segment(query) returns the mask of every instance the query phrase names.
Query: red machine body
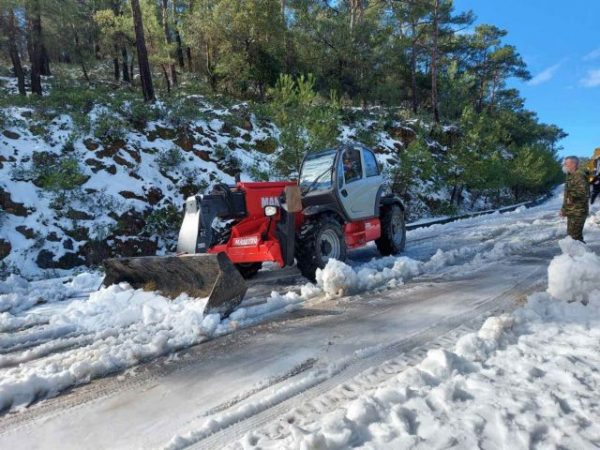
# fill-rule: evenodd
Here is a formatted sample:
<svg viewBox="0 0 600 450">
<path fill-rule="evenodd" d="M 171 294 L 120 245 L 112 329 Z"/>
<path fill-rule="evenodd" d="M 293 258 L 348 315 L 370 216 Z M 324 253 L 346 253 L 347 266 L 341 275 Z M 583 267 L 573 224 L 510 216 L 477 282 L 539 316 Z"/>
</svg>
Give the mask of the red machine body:
<svg viewBox="0 0 600 450">
<path fill-rule="evenodd" d="M 210 247 L 206 252 L 212 254 L 225 253 L 233 264 L 242 264 L 271 261 L 275 262 L 281 267 L 287 265 L 282 255 L 281 242 L 277 235 L 276 226 L 283 212 L 281 208 L 281 201 L 285 188 L 289 186 L 297 186 L 296 182 L 290 182 L 237 182 L 236 189 L 245 193 L 247 215 L 232 226 L 228 242 Z M 358 248 L 381 237 L 381 226 L 379 218 L 371 218 L 364 220 L 346 223 L 343 228 L 346 246 L 350 249 Z M 303 212 L 296 212 L 295 217 L 295 229 L 299 230 L 304 219 Z M 265 206 L 277 206 L 277 215 L 266 217 L 264 210 Z"/>
</svg>

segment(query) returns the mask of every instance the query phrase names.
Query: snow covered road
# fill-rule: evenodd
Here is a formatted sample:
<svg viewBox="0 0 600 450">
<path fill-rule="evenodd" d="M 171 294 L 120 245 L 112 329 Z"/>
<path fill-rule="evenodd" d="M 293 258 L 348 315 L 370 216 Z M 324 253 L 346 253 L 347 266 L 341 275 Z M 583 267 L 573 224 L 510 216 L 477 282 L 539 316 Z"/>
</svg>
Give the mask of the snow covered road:
<svg viewBox="0 0 600 450">
<path fill-rule="evenodd" d="M 548 263 L 560 250 L 555 242 L 564 235 L 565 223 L 556 216 L 560 201 L 557 197 L 543 205 L 502 215 L 486 216 L 409 232 L 407 253 L 399 258 L 370 259 L 377 254 L 371 248 L 353 254 L 349 266 L 334 263 L 321 274 L 318 286 L 305 285 L 295 271 L 263 271 L 242 308 L 229 319 L 202 315 L 202 302 L 182 298 L 174 302 L 123 286 L 108 288 L 79 299 L 70 298 L 100 281 L 92 275 L 81 275 L 70 283 L 28 285 L 15 278 L 0 285 L 0 402 L 0 448 L 128 448 L 196 445 L 209 448 L 252 446 L 255 442 L 266 448 L 364 445 L 385 446 L 397 435 L 366 431 L 373 422 L 394 429 L 394 425 L 383 420 L 383 412 L 368 424 L 340 427 L 340 435 L 349 435 L 350 442 L 329 438 L 333 432 L 316 427 L 321 414 L 344 414 L 348 421 L 346 399 L 357 400 L 358 393 L 344 393 L 344 386 L 356 386 L 357 379 L 383 384 L 414 368 L 432 348 L 450 349 L 466 334 L 476 332 L 487 317 L 512 310 L 531 293 L 545 289 Z M 596 215 L 588 221 L 586 236 L 595 250 L 600 242 Z M 407 438 L 396 442 L 409 447 L 420 441 L 407 414 Z M 282 416 L 303 426 L 307 433 L 297 431 L 292 424 L 280 425 Z M 38 297 L 53 302 L 36 306 Z M 432 441 L 437 448 L 448 443 Z"/>
</svg>

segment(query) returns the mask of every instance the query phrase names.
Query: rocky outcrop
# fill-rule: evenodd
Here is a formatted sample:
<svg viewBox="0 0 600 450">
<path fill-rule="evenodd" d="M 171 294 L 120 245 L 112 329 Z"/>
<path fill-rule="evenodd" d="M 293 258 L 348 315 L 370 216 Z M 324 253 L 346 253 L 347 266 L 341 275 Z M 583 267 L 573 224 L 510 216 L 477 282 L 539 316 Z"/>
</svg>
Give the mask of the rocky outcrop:
<svg viewBox="0 0 600 450">
<path fill-rule="evenodd" d="M 3 135 L 9 139 L 16 140 L 20 138 L 20 136 L 18 133 L 8 130 L 4 130 L 2 133 Z"/>
<path fill-rule="evenodd" d="M 15 229 L 24 236 L 28 239 L 34 239 L 35 237 L 35 231 L 32 229 L 23 225 L 19 226 L 18 225 Z"/>
<path fill-rule="evenodd" d="M 79 255 L 73 252 L 67 252 L 55 261 L 55 253 L 45 249 L 40 251 L 36 259 L 36 264 L 43 269 L 71 269 L 85 264 L 85 260 Z"/>
<path fill-rule="evenodd" d="M 3 239 L 0 239 L 0 261 L 7 257 L 10 253 L 12 248 L 11 243 Z"/>
<path fill-rule="evenodd" d="M 13 215 L 25 217 L 29 215 L 29 210 L 21 203 L 17 203 L 12 201 L 10 193 L 5 191 L 0 187 L 0 208 L 6 212 Z"/>
</svg>

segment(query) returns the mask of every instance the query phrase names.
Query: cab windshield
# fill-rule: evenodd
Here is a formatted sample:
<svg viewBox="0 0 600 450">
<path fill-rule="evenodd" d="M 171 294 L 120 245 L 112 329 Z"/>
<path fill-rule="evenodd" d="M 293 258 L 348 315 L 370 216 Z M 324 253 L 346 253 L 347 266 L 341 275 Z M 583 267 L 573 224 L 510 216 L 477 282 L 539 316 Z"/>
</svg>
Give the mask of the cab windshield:
<svg viewBox="0 0 600 450">
<path fill-rule="evenodd" d="M 302 167 L 300 178 L 300 187 L 304 190 L 318 190 L 331 188 L 332 184 L 332 169 L 337 151 L 333 150 L 328 152 L 323 152 L 316 154 L 307 156 Z"/>
</svg>

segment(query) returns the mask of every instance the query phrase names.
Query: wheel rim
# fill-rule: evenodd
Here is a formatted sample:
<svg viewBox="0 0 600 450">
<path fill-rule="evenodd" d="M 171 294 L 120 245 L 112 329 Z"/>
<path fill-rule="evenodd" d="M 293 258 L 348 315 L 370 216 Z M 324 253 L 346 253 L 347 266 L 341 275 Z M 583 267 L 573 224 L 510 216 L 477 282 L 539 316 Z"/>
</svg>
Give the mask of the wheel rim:
<svg viewBox="0 0 600 450">
<path fill-rule="evenodd" d="M 331 258 L 335 259 L 339 259 L 341 254 L 341 245 L 337 235 L 334 230 L 325 230 L 320 237 L 320 241 L 319 245 L 323 262 L 325 263 Z"/>
<path fill-rule="evenodd" d="M 392 239 L 395 245 L 400 246 L 402 245 L 404 238 L 404 227 L 402 215 L 397 213 L 392 216 L 391 224 L 392 234 Z"/>
</svg>

